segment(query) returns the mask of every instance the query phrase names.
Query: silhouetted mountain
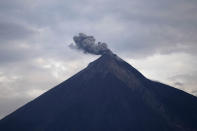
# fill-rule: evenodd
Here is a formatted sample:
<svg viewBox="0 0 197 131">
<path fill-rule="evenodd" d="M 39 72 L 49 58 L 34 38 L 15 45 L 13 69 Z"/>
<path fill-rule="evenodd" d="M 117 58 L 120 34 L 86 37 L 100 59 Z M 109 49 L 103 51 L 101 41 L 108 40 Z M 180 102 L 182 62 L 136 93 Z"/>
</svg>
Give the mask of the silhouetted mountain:
<svg viewBox="0 0 197 131">
<path fill-rule="evenodd" d="M 130 65 L 117 56 L 109 53 L 103 55 L 93 62 L 89 64 L 87 68 L 86 68 L 67 80 L 58 85 L 4 118 L 0 122 L 0 130 L 3 131 L 197 131 L 197 97 L 180 90 L 164 84 L 147 79 L 143 75 Z"/>
</svg>

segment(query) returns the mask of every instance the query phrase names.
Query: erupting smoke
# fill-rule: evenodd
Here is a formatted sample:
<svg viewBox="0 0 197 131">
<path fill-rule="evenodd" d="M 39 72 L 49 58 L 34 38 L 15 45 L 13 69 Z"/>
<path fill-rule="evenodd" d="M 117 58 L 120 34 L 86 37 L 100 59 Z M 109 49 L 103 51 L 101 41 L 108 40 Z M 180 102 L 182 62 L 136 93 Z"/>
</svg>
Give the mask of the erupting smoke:
<svg viewBox="0 0 197 131">
<path fill-rule="evenodd" d="M 99 42 L 97 43 L 94 42 L 96 41 L 94 37 L 93 36 L 89 36 L 85 34 L 81 33 L 80 32 L 78 36 L 74 36 L 73 39 L 75 43 L 74 45 L 73 43 L 69 45 L 70 48 L 79 49 L 79 50 L 83 50 L 84 53 L 88 53 L 98 55 L 103 55 L 103 54 L 111 52 L 110 49 L 109 50 L 106 43 Z"/>
</svg>

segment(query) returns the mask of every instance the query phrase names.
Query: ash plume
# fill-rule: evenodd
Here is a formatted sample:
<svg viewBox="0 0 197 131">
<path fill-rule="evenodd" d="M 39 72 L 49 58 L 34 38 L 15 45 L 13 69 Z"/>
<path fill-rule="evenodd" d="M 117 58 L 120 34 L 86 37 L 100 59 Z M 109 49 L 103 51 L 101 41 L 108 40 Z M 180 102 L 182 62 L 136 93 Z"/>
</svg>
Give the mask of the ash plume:
<svg viewBox="0 0 197 131">
<path fill-rule="evenodd" d="M 96 41 L 94 37 L 93 36 L 89 36 L 83 33 L 79 33 L 78 36 L 75 36 L 73 37 L 74 43 L 71 43 L 69 46 L 70 48 L 75 49 L 81 50 L 85 53 L 88 53 L 98 55 L 103 55 L 103 54 L 111 52 L 110 49 L 109 50 L 106 43 L 98 42 L 97 44 Z"/>
</svg>

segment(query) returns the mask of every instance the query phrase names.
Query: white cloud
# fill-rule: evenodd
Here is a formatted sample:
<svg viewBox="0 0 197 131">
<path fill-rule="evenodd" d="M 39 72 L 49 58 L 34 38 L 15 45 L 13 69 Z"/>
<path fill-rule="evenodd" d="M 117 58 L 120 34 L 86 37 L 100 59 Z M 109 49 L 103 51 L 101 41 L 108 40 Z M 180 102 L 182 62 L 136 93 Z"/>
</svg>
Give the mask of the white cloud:
<svg viewBox="0 0 197 131">
<path fill-rule="evenodd" d="M 195 60 L 197 56 L 192 56 L 186 53 L 173 53 L 175 54 L 167 55 L 155 55 L 147 58 L 141 59 L 131 59 L 127 58 L 130 64 L 131 64 L 144 74 L 147 77 L 153 80 L 159 81 L 170 85 L 183 90 L 194 95 L 197 95 L 194 91 L 197 91 L 196 87 L 197 83 L 196 79 L 197 77 L 197 68 L 196 70 L 195 66 L 197 63 Z"/>
</svg>

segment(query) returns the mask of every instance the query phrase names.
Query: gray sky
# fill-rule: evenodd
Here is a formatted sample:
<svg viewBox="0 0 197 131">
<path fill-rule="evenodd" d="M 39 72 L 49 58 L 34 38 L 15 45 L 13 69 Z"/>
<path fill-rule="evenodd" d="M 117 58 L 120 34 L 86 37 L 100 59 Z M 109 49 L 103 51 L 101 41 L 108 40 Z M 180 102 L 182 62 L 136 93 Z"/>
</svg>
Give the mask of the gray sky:
<svg viewBox="0 0 197 131">
<path fill-rule="evenodd" d="M 29 101 L 68 78 L 82 69 L 86 67 L 88 63 L 99 57 L 94 55 L 84 54 L 79 51 L 71 50 L 68 46 L 72 41 L 72 37 L 80 32 L 92 35 L 99 41 L 106 42 L 111 50 L 135 67 L 150 79 L 156 80 L 173 86 L 197 96 L 197 67 L 197 42 L 197 1 L 195 0 L 108 0 L 47 0 L 43 1 L 37 0 L 0 0 L 0 94 L 0 118 L 15 110 Z"/>
</svg>

